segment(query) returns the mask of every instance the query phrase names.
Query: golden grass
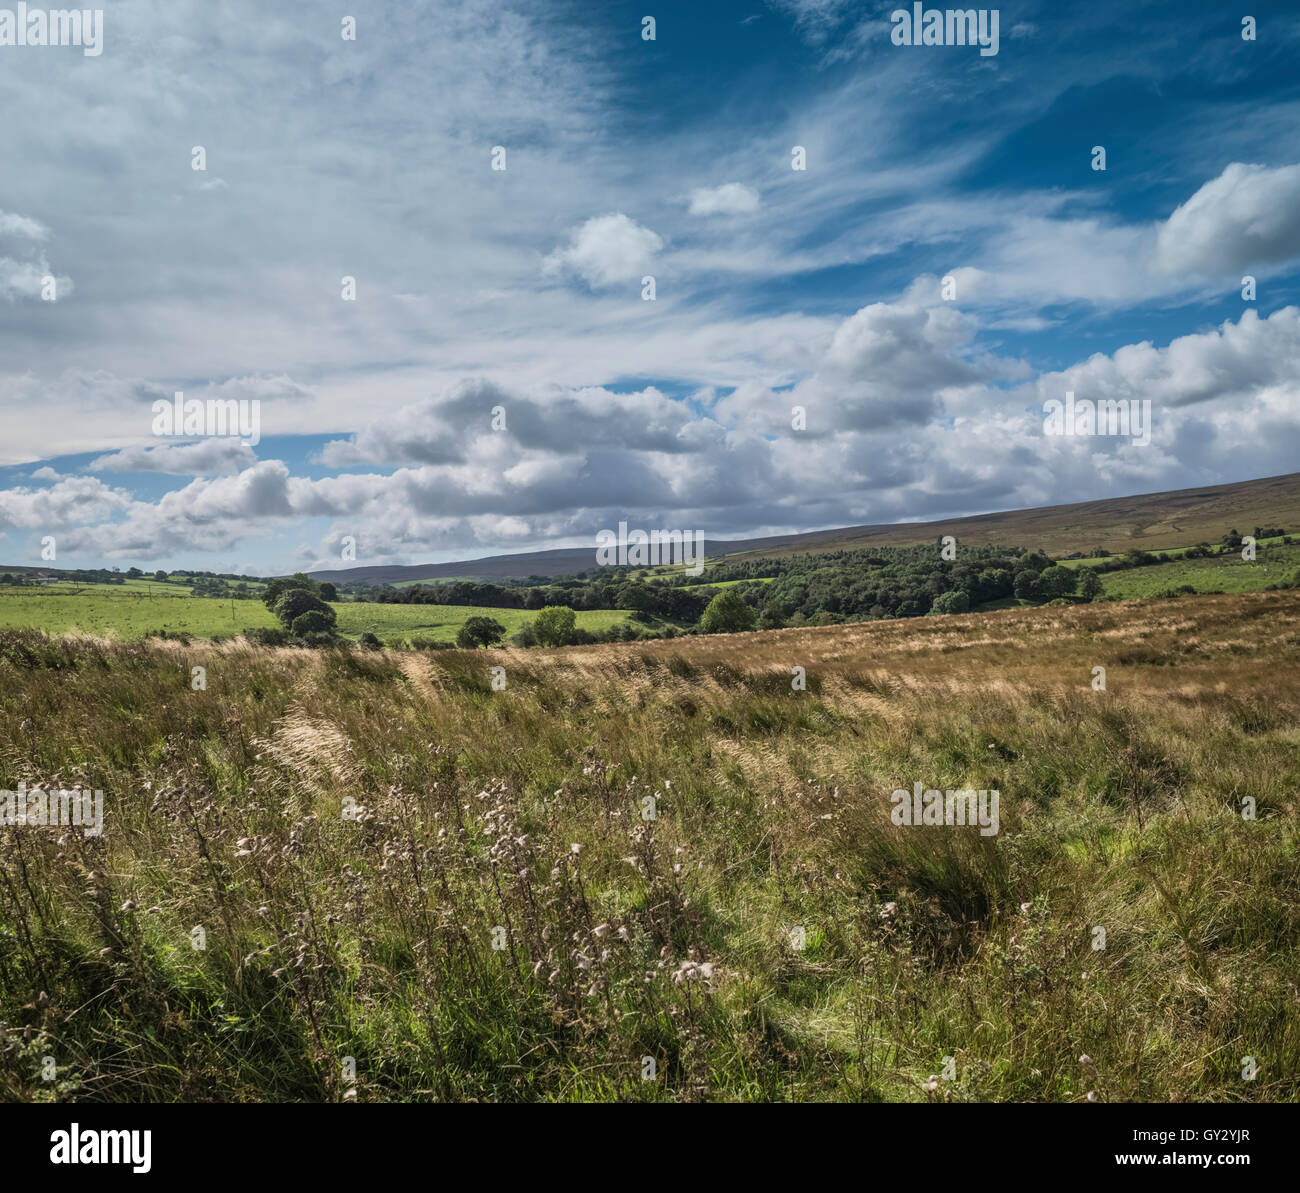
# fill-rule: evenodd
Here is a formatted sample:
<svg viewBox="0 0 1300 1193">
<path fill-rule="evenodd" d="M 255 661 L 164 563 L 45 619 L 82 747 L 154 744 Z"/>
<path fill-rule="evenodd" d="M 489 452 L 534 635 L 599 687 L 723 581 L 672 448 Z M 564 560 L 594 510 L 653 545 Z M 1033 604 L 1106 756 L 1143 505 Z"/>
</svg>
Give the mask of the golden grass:
<svg viewBox="0 0 1300 1193">
<path fill-rule="evenodd" d="M 102 840 L 36 828 L 0 828 L 0 1089 L 9 1099 L 894 1100 L 1293 1100 L 1300 1096 L 1300 832 L 1300 592 L 1004 611 L 999 613 L 541 651 L 416 652 L 264 649 L 237 642 L 124 644 L 0 635 L 0 751 L 4 783 L 80 780 L 104 789 L 109 816 Z M 917 783 L 999 790 L 1001 833 L 891 824 L 889 792 Z M 34 1078 L 33 1055 L 56 1055 L 60 1078 L 51 1086 Z M 933 1095 L 923 1086 L 951 1055 L 958 1075 Z M 507 689 L 492 691 L 489 667 L 505 667 Z M 194 665 L 207 668 L 207 691 L 190 689 Z M 1242 1057 L 1257 1058 L 1257 1080 L 1241 1079 Z M 188 947 L 194 925 L 206 928 L 206 950 Z M 356 1082 L 342 1080 L 342 1057 L 357 1060 Z M 805 668 L 807 691 L 791 690 L 792 668 Z M 641 1080 L 643 1057 L 656 1058 L 657 1078 Z M 1106 691 L 1092 689 L 1093 667 L 1106 668 Z"/>
</svg>

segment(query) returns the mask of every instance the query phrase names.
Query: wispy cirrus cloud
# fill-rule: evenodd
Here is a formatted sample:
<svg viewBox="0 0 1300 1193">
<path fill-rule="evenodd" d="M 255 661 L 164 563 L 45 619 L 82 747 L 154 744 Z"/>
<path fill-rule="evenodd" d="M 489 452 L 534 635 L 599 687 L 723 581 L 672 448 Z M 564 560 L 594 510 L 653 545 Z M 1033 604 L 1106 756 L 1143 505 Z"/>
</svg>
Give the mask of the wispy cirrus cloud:
<svg viewBox="0 0 1300 1193">
<path fill-rule="evenodd" d="M 0 338 L 1 491 L 48 523 L 66 508 L 36 495 L 102 471 L 104 490 L 83 489 L 92 518 L 66 524 L 86 557 L 241 558 L 271 569 L 362 528 L 372 551 L 409 560 L 581 535 L 631 509 L 736 534 L 1101 496 L 1118 484 L 1149 489 L 1231 473 L 1217 442 L 1235 444 L 1250 473 L 1287 470 L 1291 311 L 1300 297 L 1293 214 L 1300 135 L 1288 74 L 1295 31 L 1275 23 L 1250 47 L 1209 11 L 1123 9 L 1134 36 L 1115 39 L 1116 5 L 1070 10 L 1031 0 L 1007 26 L 997 58 L 890 44 L 888 7 L 794 0 L 721 21 L 670 0 L 654 44 L 612 12 L 483 0 L 365 13 L 350 44 L 331 25 L 237 0 L 218 11 L 194 1 L 121 0 L 118 30 L 90 71 L 61 58 L 16 57 L 0 82 L 0 104 L 22 114 L 39 95 L 42 117 L 0 125 L 0 155 L 24 167 L 7 175 L 0 255 L 8 264 L 7 333 Z M 1043 442 L 1034 407 L 1064 383 L 1128 393 L 1150 386 L 1165 413 L 1146 451 Z M 191 397 L 261 401 L 263 460 L 233 442 L 154 439 L 149 407 L 179 390 Z M 77 279 L 53 304 L 35 300 L 31 278 L 53 266 Z M 1242 315 L 1241 272 L 1262 280 L 1259 317 Z M 1087 165 L 1095 143 L 1112 150 L 1105 174 Z M 641 300 L 643 275 L 656 275 L 655 301 Z M 803 433 L 789 425 L 794 404 L 810 416 Z M 207 172 L 190 169 L 195 145 L 206 149 Z M 507 149 L 508 169 L 492 169 L 493 146 Z M 1268 439 L 1245 453 L 1251 426 Z"/>
</svg>

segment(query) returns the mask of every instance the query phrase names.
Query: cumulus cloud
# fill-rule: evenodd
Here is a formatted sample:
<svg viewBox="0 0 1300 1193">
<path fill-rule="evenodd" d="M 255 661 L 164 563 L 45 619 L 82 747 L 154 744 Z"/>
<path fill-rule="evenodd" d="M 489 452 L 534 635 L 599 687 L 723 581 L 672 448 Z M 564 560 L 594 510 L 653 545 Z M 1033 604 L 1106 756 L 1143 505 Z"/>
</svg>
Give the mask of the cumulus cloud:
<svg viewBox="0 0 1300 1193">
<path fill-rule="evenodd" d="M 0 492 L 0 526 L 62 532 L 60 544 L 113 557 L 164 558 L 177 552 L 228 551 L 242 542 L 272 536 L 313 517 L 330 520 L 326 541 L 350 533 L 366 543 L 366 559 L 408 561 L 557 542 L 577 545 L 624 518 L 646 525 L 702 527 L 712 537 L 924 518 L 1086 499 L 1110 491 L 1148 491 L 1239 478 L 1243 458 L 1256 475 L 1287 471 L 1300 451 L 1300 308 L 1288 307 L 1264 319 L 1254 313 L 1161 346 L 1143 341 L 1023 380 L 1026 365 L 976 351 L 973 320 L 949 306 L 908 299 L 867 305 L 841 323 L 806 378 L 783 390 L 748 382 L 721 396 L 706 390 L 676 399 L 657 390 L 561 389 L 518 392 L 484 379 L 469 380 L 330 447 L 334 458 L 391 469 L 312 478 L 267 459 L 228 475 L 200 478 L 153 501 L 139 501 L 88 476 L 61 480 L 49 489 Z M 1151 399 L 1154 427 L 1148 446 L 1118 438 L 1046 437 L 1041 403 L 1068 390 L 1081 399 Z M 807 406 L 808 430 L 792 430 L 791 406 Z M 494 406 L 504 409 L 505 429 L 490 429 Z"/>
<path fill-rule="evenodd" d="M 1262 319 L 1255 310 L 1246 310 L 1237 322 L 1226 321 L 1215 330 L 1175 338 L 1163 349 L 1147 341 L 1122 347 L 1110 355 L 1099 353 L 1063 371 L 1044 374 L 1034 385 L 1042 399 L 1061 397 L 1066 390 L 1074 390 L 1078 398 L 1150 399 L 1155 407 L 1176 408 L 1216 402 L 1239 414 L 1255 408 L 1255 404 L 1272 394 L 1290 401 L 1300 392 L 1300 308 L 1285 307 Z"/>
<path fill-rule="evenodd" d="M 517 390 L 481 379 L 465 379 L 437 396 L 377 419 L 352 437 L 327 443 L 320 454 L 322 462 L 335 468 L 366 464 L 385 466 L 461 463 L 490 449 L 492 442 L 505 442 L 521 449 L 570 455 L 603 445 L 631 451 L 675 453 L 692 450 L 691 441 L 683 433 L 694 417 L 689 409 L 652 386 L 635 392 L 618 392 L 602 387 L 574 389 L 551 385 L 530 391 Z"/>
<path fill-rule="evenodd" d="M 92 471 L 154 473 L 195 476 L 234 474 L 256 463 L 257 458 L 252 448 L 238 439 L 212 437 L 190 444 L 138 445 L 98 457 L 87 466 Z"/>
<path fill-rule="evenodd" d="M 732 215 L 753 213 L 758 210 L 760 202 L 758 193 L 750 187 L 739 183 L 726 183 L 714 188 L 699 188 L 692 193 L 688 211 L 693 215 Z"/>
<path fill-rule="evenodd" d="M 591 218 L 571 233 L 569 244 L 546 257 L 545 267 L 551 271 L 569 271 L 578 275 L 593 287 L 607 287 L 643 276 L 663 246 L 663 239 L 651 230 L 638 224 L 626 215 L 620 212 Z"/>
<path fill-rule="evenodd" d="M 62 479 L 49 488 L 35 489 L 21 487 L 0 491 L 0 527 L 11 527 L 49 532 L 62 527 L 101 522 L 129 508 L 132 503 L 131 495 L 124 490 L 111 488 L 96 477 L 73 477 Z"/>
<path fill-rule="evenodd" d="M 946 201 L 918 204 L 893 218 L 899 239 L 916 239 L 925 227 L 961 228 L 980 235 L 967 256 L 955 259 L 942 272 L 957 279 L 957 302 L 997 313 L 999 325 L 1029 330 L 1051 325 L 1042 309 L 1069 302 L 1101 308 L 1124 308 L 1155 300 L 1168 302 L 1223 290 L 1225 280 L 1251 270 L 1272 272 L 1300 258 L 1300 164 L 1275 168 L 1235 163 L 1197 189 L 1164 220 L 1128 223 L 1111 213 L 1058 211 L 1065 196 L 992 197 L 981 211 Z"/>
<path fill-rule="evenodd" d="M 1232 163 L 1216 178 L 1204 184 L 1159 227 L 1155 260 L 1159 269 L 1167 273 L 1187 272 L 1224 273 L 1261 265 L 1277 264 L 1300 256 L 1300 164 L 1273 169 L 1261 165 Z"/>
<path fill-rule="evenodd" d="M 743 386 L 717 404 L 717 415 L 726 422 L 751 420 L 767 433 L 789 432 L 793 404 L 807 408 L 809 433 L 816 435 L 848 430 L 877 430 L 893 426 L 923 424 L 941 413 L 944 390 L 976 383 L 984 374 L 967 358 L 965 348 L 975 329 L 969 318 L 950 306 L 927 306 L 906 300 L 900 303 L 873 303 L 842 322 L 812 374 L 777 401 L 763 387 Z"/>
</svg>

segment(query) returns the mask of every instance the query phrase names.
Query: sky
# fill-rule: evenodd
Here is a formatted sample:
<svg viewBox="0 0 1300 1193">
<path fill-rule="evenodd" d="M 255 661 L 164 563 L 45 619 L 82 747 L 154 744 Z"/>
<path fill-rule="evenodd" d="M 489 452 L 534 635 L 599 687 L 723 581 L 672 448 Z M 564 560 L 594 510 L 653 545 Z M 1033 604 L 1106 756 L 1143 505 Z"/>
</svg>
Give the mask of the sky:
<svg viewBox="0 0 1300 1193">
<path fill-rule="evenodd" d="M 1023 3 L 998 8 L 999 47 L 896 44 L 895 4 L 844 0 L 404 3 L 108 0 L 100 47 L 0 45 L 0 563 L 38 565 L 50 538 L 60 567 L 187 568 L 273 574 L 301 569 L 430 562 L 589 543 L 605 528 L 679 528 L 719 539 L 947 517 L 1250 479 L 1300 470 L 1300 6 L 1293 3 Z M 1150 437 L 1046 434 L 1045 402 L 1084 398 L 1150 401 Z M 160 434 L 156 404 L 181 400 L 256 402 L 258 436 Z"/>
</svg>

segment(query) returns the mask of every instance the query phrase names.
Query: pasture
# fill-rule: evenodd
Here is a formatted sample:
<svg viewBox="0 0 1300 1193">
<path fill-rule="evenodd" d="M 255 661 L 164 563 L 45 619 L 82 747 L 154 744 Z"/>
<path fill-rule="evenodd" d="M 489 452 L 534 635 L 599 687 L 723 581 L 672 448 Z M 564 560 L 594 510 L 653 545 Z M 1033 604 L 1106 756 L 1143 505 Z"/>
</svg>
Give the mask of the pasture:
<svg viewBox="0 0 1300 1193">
<path fill-rule="evenodd" d="M 195 597 L 166 584 L 128 586 L 85 585 L 53 585 L 43 588 L 0 588 L 0 628 L 37 628 L 53 633 L 77 633 L 134 640 L 156 630 L 207 638 L 236 635 L 248 629 L 280 625 L 260 600 L 235 600 Z M 338 633 L 354 640 L 367 630 L 383 640 L 405 641 L 411 636 L 454 642 L 459 627 L 471 616 L 488 616 L 502 623 L 511 635 L 537 615 L 532 611 L 478 606 L 335 602 Z M 578 627 L 600 632 L 628 619 L 629 610 L 594 610 L 576 613 Z"/>
</svg>

